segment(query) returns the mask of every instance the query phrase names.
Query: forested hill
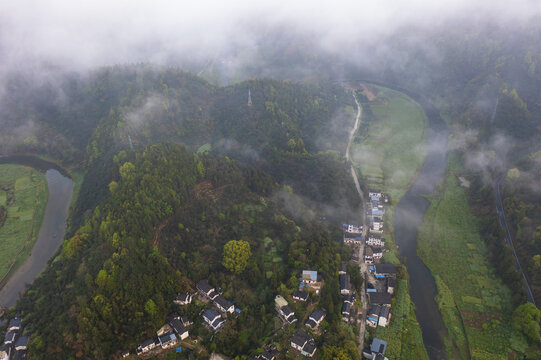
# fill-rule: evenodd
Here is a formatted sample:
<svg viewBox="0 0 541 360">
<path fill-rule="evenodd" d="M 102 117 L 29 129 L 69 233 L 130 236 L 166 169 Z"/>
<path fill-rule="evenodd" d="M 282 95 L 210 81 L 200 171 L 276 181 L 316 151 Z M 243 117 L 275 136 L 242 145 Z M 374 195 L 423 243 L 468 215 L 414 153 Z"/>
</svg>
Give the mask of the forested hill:
<svg viewBox="0 0 541 360">
<path fill-rule="evenodd" d="M 267 334 L 274 315 L 273 302 L 277 289 L 287 286 L 297 287 L 296 278 L 292 285 L 289 278 L 303 268 L 316 268 L 330 281 L 321 295 L 320 305 L 329 309 L 328 322 L 340 324 L 340 300 L 337 280 L 337 270 L 341 257 L 337 241 L 319 223 L 296 221 L 267 197 L 274 191 L 275 183 L 271 177 L 256 169 L 227 159 L 189 153 L 178 145 L 166 143 L 131 152 L 114 167 L 115 180 L 108 185 L 111 194 L 93 213 L 85 223 L 63 246 L 60 254 L 37 280 L 18 305 L 32 334 L 30 354 L 33 359 L 66 359 L 72 357 L 91 359 L 109 359 L 123 349 L 135 347 L 146 336 L 150 336 L 164 323 L 166 314 L 174 308 L 173 300 L 178 292 L 193 289 L 198 280 L 208 278 L 244 311 L 238 319 L 228 321 L 228 326 L 213 338 L 214 348 L 228 355 L 248 353 L 258 346 L 261 336 Z M 231 274 L 221 265 L 223 244 L 233 239 L 248 241 L 252 254 L 245 271 L 238 275 Z M 337 346 L 343 346 L 352 339 L 338 326 L 330 332 L 327 341 Z"/>
<path fill-rule="evenodd" d="M 75 224 L 84 212 L 91 210 L 107 193 L 107 185 L 112 179 L 111 169 L 118 152 L 166 141 L 183 144 L 189 151 L 209 151 L 246 162 L 266 171 L 281 184 L 292 186 L 295 192 L 322 205 L 339 208 L 356 206 L 355 190 L 350 180 L 336 174 L 345 174 L 343 156 L 347 143 L 347 134 L 353 125 L 354 115 L 345 109 L 354 104 L 353 99 L 340 85 L 329 82 L 318 82 L 309 85 L 275 80 L 252 80 L 225 87 L 217 87 L 198 77 L 175 68 L 162 69 L 144 65 L 133 65 L 100 69 L 84 77 L 72 74 L 58 75 L 32 82 L 21 76 L 12 76 L 8 81 L 9 89 L 0 106 L 4 129 L 2 133 L 2 152 L 26 152 L 44 154 L 60 160 L 65 164 L 88 170 L 74 220 Z M 247 104 L 250 91 L 252 104 Z"/>
</svg>

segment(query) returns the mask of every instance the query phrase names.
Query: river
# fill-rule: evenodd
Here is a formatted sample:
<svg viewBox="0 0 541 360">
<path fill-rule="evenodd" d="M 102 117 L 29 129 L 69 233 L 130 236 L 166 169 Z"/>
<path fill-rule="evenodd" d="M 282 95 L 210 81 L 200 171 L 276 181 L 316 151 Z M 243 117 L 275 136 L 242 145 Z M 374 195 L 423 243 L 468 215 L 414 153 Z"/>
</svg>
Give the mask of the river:
<svg viewBox="0 0 541 360">
<path fill-rule="evenodd" d="M 0 289 L 0 306 L 13 306 L 26 289 L 42 271 L 63 241 L 70 202 L 72 198 L 74 183 L 68 176 L 66 172 L 55 164 L 32 156 L 20 155 L 0 157 L 0 163 L 11 163 L 31 166 L 39 170 L 44 171 L 48 186 L 49 196 L 42 225 L 36 242 L 31 251 L 30 255 L 22 265 L 11 276 L 5 286 Z"/>
<path fill-rule="evenodd" d="M 435 282 L 433 277 L 429 270 L 417 255 L 417 242 L 418 228 L 422 223 L 424 215 L 429 206 L 429 201 L 423 196 L 432 194 L 434 187 L 440 180 L 445 170 L 447 157 L 446 153 L 448 132 L 437 111 L 417 98 L 429 118 L 430 125 L 427 148 L 427 154 L 421 170 L 416 180 L 410 189 L 399 202 L 396 208 L 393 225 L 395 241 L 399 247 L 399 251 L 405 262 L 410 278 L 410 295 L 416 307 L 415 313 L 422 330 L 423 340 L 430 359 L 446 359 L 443 338 L 448 336 L 447 331 L 436 303 L 434 299 L 437 293 Z"/>
</svg>

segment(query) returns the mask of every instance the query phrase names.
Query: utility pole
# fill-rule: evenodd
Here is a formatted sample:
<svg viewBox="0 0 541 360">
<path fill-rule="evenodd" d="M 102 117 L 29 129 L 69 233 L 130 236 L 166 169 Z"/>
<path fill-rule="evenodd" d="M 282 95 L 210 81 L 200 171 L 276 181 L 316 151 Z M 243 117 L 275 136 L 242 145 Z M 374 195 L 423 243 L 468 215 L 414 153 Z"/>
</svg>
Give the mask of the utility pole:
<svg viewBox="0 0 541 360">
<path fill-rule="evenodd" d="M 251 94 L 251 90 L 249 88 L 248 97 L 248 106 L 252 106 Z"/>
</svg>

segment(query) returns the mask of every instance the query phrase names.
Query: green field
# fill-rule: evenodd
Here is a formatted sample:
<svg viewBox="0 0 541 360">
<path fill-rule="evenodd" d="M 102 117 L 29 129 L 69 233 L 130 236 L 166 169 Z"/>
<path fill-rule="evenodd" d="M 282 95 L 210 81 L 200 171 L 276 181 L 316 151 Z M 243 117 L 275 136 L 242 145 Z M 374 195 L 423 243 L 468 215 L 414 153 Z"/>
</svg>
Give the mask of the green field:
<svg viewBox="0 0 541 360">
<path fill-rule="evenodd" d="M 446 344 L 448 359 L 512 359 L 517 356 L 514 350 L 523 350 L 525 345 L 524 340 L 512 330 L 510 322 L 512 307 L 509 290 L 495 274 L 494 270 L 487 260 L 488 255 L 486 247 L 479 234 L 476 219 L 470 212 L 465 190 L 459 186 L 458 175 L 461 169 L 457 159 L 450 156 L 445 182 L 438 187 L 431 200 L 431 204 L 425 215 L 423 225 L 419 228 L 418 254 L 434 275 L 438 291 L 437 301 L 451 340 L 455 345 L 456 351 L 450 343 Z"/>
<path fill-rule="evenodd" d="M 12 271 L 25 259 L 37 238 L 43 218 L 48 197 L 47 183 L 44 175 L 38 171 L 29 167 L 9 164 L 2 164 L 0 168 L 0 204 L 7 209 L 7 217 L 5 223 L 0 229 L 0 252 L 4 261 L 0 261 L 0 278 L 2 280 L 15 261 Z"/>
<path fill-rule="evenodd" d="M 425 158 L 428 120 L 421 106 L 405 94 L 384 87 L 369 85 L 377 97 L 372 101 L 363 103 L 363 115 L 361 127 L 354 140 L 351 153 L 353 162 L 356 168 L 362 175 L 364 183 L 371 187 L 377 187 L 390 194 L 395 203 L 403 196 L 413 181 Z M 367 106 L 373 114 L 367 119 Z"/>
</svg>

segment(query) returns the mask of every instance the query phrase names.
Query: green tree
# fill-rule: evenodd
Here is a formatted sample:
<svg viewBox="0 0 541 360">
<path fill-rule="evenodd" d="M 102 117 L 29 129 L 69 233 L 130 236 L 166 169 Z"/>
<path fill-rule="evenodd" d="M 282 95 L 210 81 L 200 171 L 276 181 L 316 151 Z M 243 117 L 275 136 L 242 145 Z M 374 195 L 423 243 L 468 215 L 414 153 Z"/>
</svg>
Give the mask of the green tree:
<svg viewBox="0 0 541 360">
<path fill-rule="evenodd" d="M 126 162 L 119 168 L 119 172 L 122 179 L 124 180 L 128 180 L 132 177 L 135 172 L 135 166 L 130 162 Z"/>
<path fill-rule="evenodd" d="M 536 306 L 531 303 L 527 303 L 521 305 L 514 310 L 512 320 L 513 326 L 524 334 L 530 342 L 535 343 L 539 342 L 540 337 L 539 334 L 541 329 L 539 323 L 541 320 L 541 311 Z"/>
<path fill-rule="evenodd" d="M 232 240 L 225 244 L 223 254 L 223 263 L 224 267 L 235 274 L 239 274 L 243 272 L 247 265 L 248 261 L 251 256 L 250 244 L 246 241 L 240 240 L 241 241 Z"/>
</svg>

